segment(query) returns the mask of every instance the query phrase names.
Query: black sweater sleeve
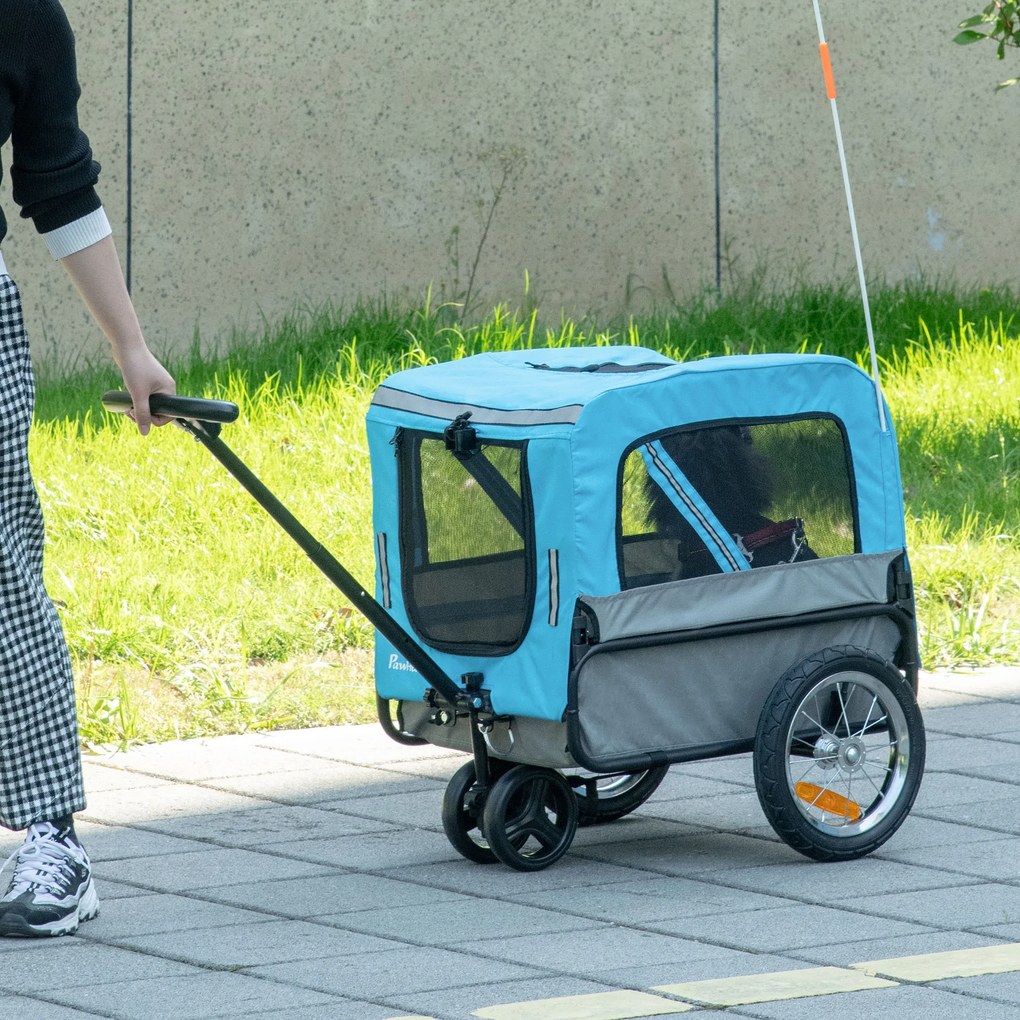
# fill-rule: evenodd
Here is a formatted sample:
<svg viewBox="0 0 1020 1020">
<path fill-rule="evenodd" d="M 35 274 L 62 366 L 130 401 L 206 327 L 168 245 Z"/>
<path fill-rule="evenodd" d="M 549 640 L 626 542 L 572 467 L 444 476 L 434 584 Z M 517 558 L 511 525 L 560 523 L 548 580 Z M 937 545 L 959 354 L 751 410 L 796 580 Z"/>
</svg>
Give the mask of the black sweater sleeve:
<svg viewBox="0 0 1020 1020">
<path fill-rule="evenodd" d="M 11 174 L 14 200 L 22 207 L 22 216 L 33 220 L 37 229 L 44 233 L 62 227 L 101 207 L 95 187 L 100 167 L 93 159 L 89 141 L 78 125 L 77 106 L 79 95 L 73 34 L 59 0 L 10 0 L 3 5 L 20 13 L 9 26 L 22 38 L 8 37 L 17 70 L 14 77 Z"/>
</svg>

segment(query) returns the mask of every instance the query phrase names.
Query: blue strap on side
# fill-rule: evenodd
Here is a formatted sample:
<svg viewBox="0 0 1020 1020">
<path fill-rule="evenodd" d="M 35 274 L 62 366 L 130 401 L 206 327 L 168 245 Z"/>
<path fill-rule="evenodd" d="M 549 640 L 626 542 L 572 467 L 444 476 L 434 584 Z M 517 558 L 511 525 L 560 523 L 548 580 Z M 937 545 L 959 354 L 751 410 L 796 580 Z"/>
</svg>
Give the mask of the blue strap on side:
<svg viewBox="0 0 1020 1020">
<path fill-rule="evenodd" d="M 673 459 L 657 440 L 644 445 L 640 451 L 649 476 L 662 491 L 680 514 L 694 530 L 724 572 L 731 572 L 750 569 L 750 565 L 737 544 Z"/>
</svg>

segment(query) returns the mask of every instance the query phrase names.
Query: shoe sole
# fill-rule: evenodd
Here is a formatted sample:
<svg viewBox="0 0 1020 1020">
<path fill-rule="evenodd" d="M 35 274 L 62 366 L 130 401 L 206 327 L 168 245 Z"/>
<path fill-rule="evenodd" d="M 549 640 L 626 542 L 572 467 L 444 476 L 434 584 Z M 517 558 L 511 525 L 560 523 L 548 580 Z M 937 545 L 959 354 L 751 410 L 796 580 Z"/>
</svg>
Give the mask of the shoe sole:
<svg viewBox="0 0 1020 1020">
<path fill-rule="evenodd" d="M 90 877 L 76 909 L 68 915 L 45 924 L 33 925 L 20 916 L 0 916 L 0 937 L 53 937 L 74 934 L 80 923 L 95 918 L 99 912 L 99 899 Z"/>
</svg>

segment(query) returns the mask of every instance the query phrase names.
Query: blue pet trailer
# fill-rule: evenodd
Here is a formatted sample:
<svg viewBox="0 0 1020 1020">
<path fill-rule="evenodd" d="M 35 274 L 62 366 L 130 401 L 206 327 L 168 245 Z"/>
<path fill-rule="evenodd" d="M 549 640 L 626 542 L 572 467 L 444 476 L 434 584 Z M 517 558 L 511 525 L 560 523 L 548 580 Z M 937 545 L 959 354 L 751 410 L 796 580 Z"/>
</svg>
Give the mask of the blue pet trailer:
<svg viewBox="0 0 1020 1020">
<path fill-rule="evenodd" d="M 153 397 L 152 409 L 176 416 L 250 491 L 377 629 L 375 668 L 380 723 L 392 738 L 471 752 L 446 790 L 441 818 L 450 843 L 466 858 L 527 871 L 545 868 L 567 852 L 578 826 L 617 819 L 643 804 L 673 764 L 752 751 L 755 783 L 764 813 L 779 836 L 794 849 L 817 860 L 848 860 L 871 853 L 895 832 L 910 810 L 922 778 L 926 738 L 916 701 L 918 649 L 896 441 L 887 411 L 872 379 L 848 360 L 822 355 L 752 355 L 677 362 L 652 350 L 623 346 L 521 350 L 487 354 L 397 372 L 378 388 L 367 416 L 377 566 L 374 598 L 321 546 L 225 446 L 217 433 L 237 410 L 223 402 Z M 125 410 L 128 397 L 107 393 L 107 407 Z"/>
</svg>

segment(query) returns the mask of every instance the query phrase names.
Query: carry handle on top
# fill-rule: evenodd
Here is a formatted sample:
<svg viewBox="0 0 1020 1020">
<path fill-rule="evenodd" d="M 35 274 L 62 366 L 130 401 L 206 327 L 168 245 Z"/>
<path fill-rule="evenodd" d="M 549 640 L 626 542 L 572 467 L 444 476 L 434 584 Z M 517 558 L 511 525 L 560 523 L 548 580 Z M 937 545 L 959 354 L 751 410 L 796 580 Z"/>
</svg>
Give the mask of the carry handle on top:
<svg viewBox="0 0 1020 1020">
<path fill-rule="evenodd" d="M 236 421 L 239 411 L 237 405 L 230 402 L 154 393 L 149 399 L 151 414 L 174 418 L 180 427 L 200 441 L 299 546 L 312 561 L 423 678 L 429 684 L 454 706 L 465 702 L 465 692 L 364 588 L 328 550 L 323 547 L 280 501 L 236 455 L 219 436 L 222 424 Z M 124 391 L 108 391 L 102 398 L 103 407 L 115 413 L 125 413 L 133 409 L 132 397 Z"/>
</svg>

